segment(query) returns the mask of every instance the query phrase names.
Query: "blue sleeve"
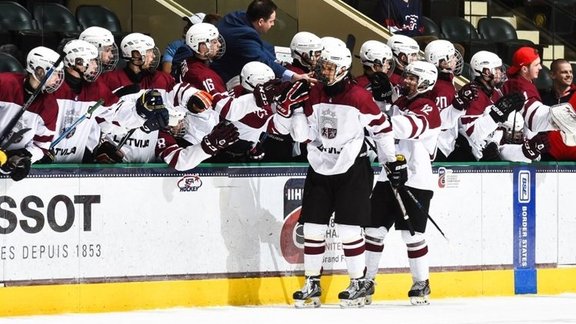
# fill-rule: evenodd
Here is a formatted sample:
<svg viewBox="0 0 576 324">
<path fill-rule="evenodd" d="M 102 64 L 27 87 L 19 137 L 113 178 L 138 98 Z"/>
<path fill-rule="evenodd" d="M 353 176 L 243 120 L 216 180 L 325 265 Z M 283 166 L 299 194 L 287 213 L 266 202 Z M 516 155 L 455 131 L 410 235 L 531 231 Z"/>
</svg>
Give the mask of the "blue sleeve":
<svg viewBox="0 0 576 324">
<path fill-rule="evenodd" d="M 260 37 L 255 30 L 252 32 L 246 34 L 246 37 L 239 39 L 236 48 L 242 52 L 238 55 L 248 58 L 252 60 L 259 61 L 269 66 L 274 72 L 277 78 L 282 76 L 286 70 L 286 68 L 276 61 L 275 53 L 272 46 L 260 39 Z"/>
<path fill-rule="evenodd" d="M 166 48 L 162 58 L 162 62 L 172 62 L 177 49 L 186 43 L 182 40 L 175 40 L 168 44 Z"/>
</svg>

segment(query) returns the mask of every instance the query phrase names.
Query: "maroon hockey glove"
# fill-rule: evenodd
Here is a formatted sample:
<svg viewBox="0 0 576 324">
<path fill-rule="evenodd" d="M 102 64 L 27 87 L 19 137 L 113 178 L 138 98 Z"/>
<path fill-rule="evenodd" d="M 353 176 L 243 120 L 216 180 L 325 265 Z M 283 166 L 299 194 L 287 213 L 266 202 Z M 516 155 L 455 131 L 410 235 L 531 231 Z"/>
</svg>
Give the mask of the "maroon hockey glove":
<svg viewBox="0 0 576 324">
<path fill-rule="evenodd" d="M 390 184 L 395 188 L 402 186 L 407 182 L 408 178 L 407 167 L 407 163 L 405 157 L 400 154 L 396 154 L 396 161 L 386 163 L 385 167 Z"/>
<path fill-rule="evenodd" d="M 98 147 L 95 152 L 94 156 L 97 163 L 107 163 L 105 164 L 122 163 L 124 155 L 122 151 L 118 150 L 116 146 L 110 142 L 104 141 Z"/>
<path fill-rule="evenodd" d="M 516 92 L 504 96 L 499 99 L 494 105 L 490 106 L 489 114 L 495 122 L 499 122 L 502 123 L 506 121 L 508 117 L 508 115 L 514 111 L 518 111 L 522 109 L 525 101 L 524 94 Z"/>
<path fill-rule="evenodd" d="M 290 84 L 289 82 L 282 82 L 281 79 L 273 79 L 263 84 L 259 84 L 254 87 L 253 93 L 257 106 L 262 108 L 263 107 L 268 106 L 276 100 Z"/>
<path fill-rule="evenodd" d="M 547 153 L 550 145 L 547 133 L 539 133 L 527 141 L 526 139 L 522 145 L 522 151 L 525 156 L 529 159 L 534 160 L 538 158 L 543 153 Z"/>
<path fill-rule="evenodd" d="M 475 100 L 478 96 L 478 85 L 474 83 L 468 83 L 461 88 L 457 93 L 453 101 L 452 106 L 456 109 L 462 111 L 467 110 L 471 102 Z"/>
<path fill-rule="evenodd" d="M 297 108 L 302 106 L 305 101 L 309 99 L 309 83 L 305 80 L 296 80 L 290 87 L 286 89 L 278 99 L 277 112 L 280 116 L 288 118 L 291 116 L 293 110 Z"/>
<path fill-rule="evenodd" d="M 231 123 L 227 121 L 222 121 L 214 127 L 212 131 L 202 139 L 201 144 L 202 149 L 208 154 L 213 155 L 217 154 L 221 150 L 225 148 L 238 141 L 239 137 L 239 133 L 237 128 Z"/>
</svg>

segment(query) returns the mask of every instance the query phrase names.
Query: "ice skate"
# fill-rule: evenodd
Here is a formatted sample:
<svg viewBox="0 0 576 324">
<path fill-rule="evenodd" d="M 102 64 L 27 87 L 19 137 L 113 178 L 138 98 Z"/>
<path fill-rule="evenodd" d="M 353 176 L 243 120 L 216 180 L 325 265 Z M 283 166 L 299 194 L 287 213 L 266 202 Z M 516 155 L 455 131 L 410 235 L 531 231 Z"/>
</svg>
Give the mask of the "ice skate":
<svg viewBox="0 0 576 324">
<path fill-rule="evenodd" d="M 366 292 L 365 287 L 365 278 L 359 278 L 357 279 L 351 279 L 350 283 L 346 290 L 339 293 L 338 297 L 340 300 L 340 306 L 343 308 L 357 307 L 359 308 L 365 305 Z"/>
<path fill-rule="evenodd" d="M 306 276 L 304 288 L 293 293 L 294 304 L 296 308 L 315 308 L 320 307 L 321 303 L 320 302 L 321 291 L 320 282 L 320 276 Z"/>
<path fill-rule="evenodd" d="M 418 281 L 413 284 L 408 294 L 410 301 L 412 305 L 429 305 L 429 297 L 431 290 L 429 284 L 429 280 L 425 280 L 423 281 Z"/>
<path fill-rule="evenodd" d="M 375 286 L 376 284 L 374 279 L 366 279 L 365 282 L 366 297 L 365 298 L 365 305 L 370 305 L 372 302 L 372 297 L 375 292 Z"/>
</svg>

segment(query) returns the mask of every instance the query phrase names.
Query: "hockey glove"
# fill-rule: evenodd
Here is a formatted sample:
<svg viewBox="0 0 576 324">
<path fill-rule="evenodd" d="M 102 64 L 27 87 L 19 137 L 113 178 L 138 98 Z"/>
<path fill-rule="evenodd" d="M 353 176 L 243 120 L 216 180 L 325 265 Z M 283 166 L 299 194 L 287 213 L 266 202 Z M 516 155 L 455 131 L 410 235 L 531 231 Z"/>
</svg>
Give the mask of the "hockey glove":
<svg viewBox="0 0 576 324">
<path fill-rule="evenodd" d="M 405 157 L 400 154 L 396 154 L 396 161 L 386 163 L 385 167 L 389 181 L 393 188 L 397 188 L 404 185 L 408 181 L 407 164 Z"/>
<path fill-rule="evenodd" d="M 371 79 L 371 83 L 372 95 L 375 101 L 383 101 L 390 102 L 392 94 L 392 86 L 389 80 L 388 75 L 382 72 L 375 72 Z"/>
<path fill-rule="evenodd" d="M 503 123 L 507 120 L 508 116 L 511 112 L 521 110 L 523 106 L 525 101 L 525 97 L 520 93 L 517 92 L 506 95 L 502 97 L 493 105 L 490 108 L 489 114 L 495 122 Z"/>
<path fill-rule="evenodd" d="M 160 130 L 164 129 L 168 126 L 169 122 L 169 111 L 165 108 L 160 109 L 156 109 L 146 121 L 141 128 L 145 133 L 149 133 L 156 130 Z"/>
<path fill-rule="evenodd" d="M 225 148 L 238 141 L 239 137 L 239 133 L 237 128 L 231 123 L 227 121 L 222 121 L 214 127 L 212 131 L 202 139 L 201 144 L 202 149 L 209 155 L 215 155 L 221 150 Z"/>
<path fill-rule="evenodd" d="M 105 164 L 122 163 L 124 155 L 122 151 L 118 150 L 116 146 L 108 141 L 103 141 L 97 148 L 94 155 L 97 163 L 107 163 Z"/>
<path fill-rule="evenodd" d="M 191 96 L 187 104 L 187 108 L 190 112 L 194 114 L 204 112 L 212 107 L 213 97 L 207 92 L 203 90 L 198 90 L 195 94 Z"/>
<path fill-rule="evenodd" d="M 273 79 L 263 84 L 259 84 L 254 87 L 253 93 L 257 106 L 261 108 L 269 105 L 276 101 L 278 97 L 282 94 L 285 89 L 290 86 L 290 82 L 282 82 L 281 79 Z"/>
<path fill-rule="evenodd" d="M 451 105 L 456 109 L 462 111 L 467 110 L 471 102 L 475 100 L 478 96 L 478 85 L 474 83 L 468 83 L 461 88 L 457 93 Z"/>
<path fill-rule="evenodd" d="M 302 106 L 305 101 L 309 99 L 309 83 L 305 80 L 297 80 L 289 87 L 282 93 L 278 100 L 277 112 L 280 116 L 288 118 L 292 115 L 292 111 L 297 108 Z"/>
<path fill-rule="evenodd" d="M 10 176 L 14 181 L 19 181 L 25 178 L 29 173 L 31 165 L 31 154 L 25 149 L 20 149 L 16 150 L 7 152 L 8 159 L 6 163 L 0 168 L 0 173 L 6 174 Z"/>
<path fill-rule="evenodd" d="M 533 160 L 537 159 L 543 153 L 547 153 L 550 145 L 547 133 L 539 133 L 527 141 L 526 139 L 522 145 L 522 151 L 526 158 Z"/>
</svg>

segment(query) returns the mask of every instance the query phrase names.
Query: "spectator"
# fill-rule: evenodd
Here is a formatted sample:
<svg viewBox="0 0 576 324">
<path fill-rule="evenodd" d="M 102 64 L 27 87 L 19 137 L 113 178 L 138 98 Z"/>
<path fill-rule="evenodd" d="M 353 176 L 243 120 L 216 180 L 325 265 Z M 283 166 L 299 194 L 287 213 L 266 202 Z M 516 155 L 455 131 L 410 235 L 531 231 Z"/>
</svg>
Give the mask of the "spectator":
<svg viewBox="0 0 576 324">
<path fill-rule="evenodd" d="M 277 6 L 272 0 L 253 0 L 249 5 L 246 11 L 236 11 L 228 14 L 218 21 L 217 27 L 226 44 L 226 52 L 220 60 L 213 63 L 212 67 L 222 78 L 226 82 L 239 75 L 242 68 L 245 64 L 251 61 L 259 61 L 271 67 L 277 77 L 287 81 L 289 80 L 294 81 L 300 79 L 310 79 L 309 74 L 297 74 L 278 63 L 276 57 L 274 47 L 261 39 L 260 35 L 265 33 L 273 27 L 275 23 Z"/>
<path fill-rule="evenodd" d="M 400 34 L 412 37 L 417 36 L 421 36 L 424 30 L 421 20 L 422 12 L 421 0 L 378 0 L 376 19 L 379 23 L 386 27 L 394 34 Z"/>
<path fill-rule="evenodd" d="M 553 83 L 552 88 L 542 94 L 542 102 L 546 105 L 550 106 L 555 104 L 567 102 L 576 91 L 576 85 L 573 84 L 573 73 L 571 63 L 565 59 L 555 59 L 550 66 L 550 72 Z"/>
<path fill-rule="evenodd" d="M 185 22 L 182 32 L 181 38 L 174 40 L 168 44 L 166 48 L 162 57 L 162 71 L 167 73 L 171 73 L 172 67 L 172 62 L 177 49 L 185 45 L 185 35 L 189 28 L 193 25 L 204 21 L 206 14 L 201 12 L 199 12 L 190 16 L 186 16 L 182 18 Z"/>
</svg>

